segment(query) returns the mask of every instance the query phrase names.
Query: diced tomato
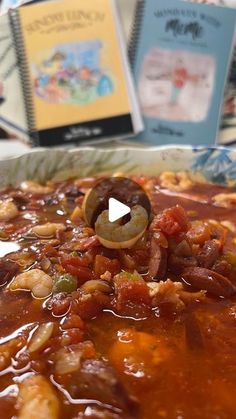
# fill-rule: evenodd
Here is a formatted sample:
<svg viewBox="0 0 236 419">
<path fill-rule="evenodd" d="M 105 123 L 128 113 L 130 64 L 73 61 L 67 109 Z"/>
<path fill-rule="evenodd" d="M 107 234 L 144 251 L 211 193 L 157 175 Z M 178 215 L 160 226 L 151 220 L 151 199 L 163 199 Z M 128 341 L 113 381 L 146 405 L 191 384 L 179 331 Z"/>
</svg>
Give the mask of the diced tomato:
<svg viewBox="0 0 236 419">
<path fill-rule="evenodd" d="M 4 223 L 0 223 L 0 228 L 7 234 L 11 234 L 15 232 L 16 232 L 19 227 L 18 225 L 17 227 L 17 224 L 13 225 L 15 224 L 5 224 L 4 226 Z"/>
<path fill-rule="evenodd" d="M 66 315 L 66 314 L 70 308 L 71 302 L 71 298 L 64 295 L 65 294 L 59 293 L 61 294 L 57 294 L 50 299 L 47 304 L 47 308 L 52 311 L 53 315 L 57 317 L 63 316 Z"/>
<path fill-rule="evenodd" d="M 53 257 L 53 256 L 57 256 L 58 252 L 57 251 L 54 247 L 49 244 L 47 245 L 45 245 L 42 250 L 42 254 L 46 256 Z"/>
<path fill-rule="evenodd" d="M 76 344 L 82 341 L 84 333 L 81 329 L 77 328 L 73 328 L 63 332 L 61 339 L 61 341 L 63 344 L 63 346 L 67 346 L 69 345 Z"/>
<path fill-rule="evenodd" d="M 69 314 L 69 315 L 65 317 L 61 323 L 62 329 L 65 330 L 75 328 L 84 329 L 84 323 L 80 317 L 81 316 L 79 316 L 75 314 Z"/>
<path fill-rule="evenodd" d="M 96 255 L 95 260 L 94 267 L 94 271 L 97 278 L 98 276 L 98 278 L 107 271 L 109 271 L 112 275 L 113 276 L 118 273 L 120 272 L 121 267 L 120 263 L 118 259 L 110 259 L 104 256 L 100 255 Z"/>
<path fill-rule="evenodd" d="M 78 285 L 80 285 L 89 280 L 92 279 L 92 271 L 88 266 L 89 262 L 87 258 L 85 257 L 66 255 L 62 255 L 61 260 L 61 264 L 63 268 L 64 268 L 66 272 L 77 277 L 78 281 Z"/>
<path fill-rule="evenodd" d="M 88 260 L 84 257 L 67 255 L 65 253 L 61 258 L 61 262 L 62 266 L 66 269 L 67 266 L 70 265 L 74 267 L 79 267 L 84 266 L 82 267 L 87 267 L 89 263 L 88 264 Z"/>
<path fill-rule="evenodd" d="M 192 244 L 196 244 L 203 245 L 206 241 L 210 240 L 211 234 L 210 228 L 209 224 L 203 221 L 196 220 L 191 222 L 190 228 L 188 232 L 187 233 L 187 237 Z"/>
<path fill-rule="evenodd" d="M 77 276 L 78 280 L 78 285 L 80 285 L 87 281 L 92 279 L 92 271 L 90 268 L 81 266 L 76 267 L 68 264 L 65 267 L 66 272 L 70 273 L 72 275 Z"/>
<path fill-rule="evenodd" d="M 91 319 L 100 313 L 104 308 L 108 307 L 110 301 L 108 296 L 104 294 L 97 292 L 98 293 L 95 292 L 92 294 L 83 293 L 79 292 L 74 292 L 73 297 L 71 309 L 72 313 L 76 313 L 80 316 L 82 320 L 86 320 Z"/>
<path fill-rule="evenodd" d="M 140 280 L 136 280 L 120 278 L 115 281 L 116 298 L 117 302 L 117 307 L 118 311 L 122 311 L 126 310 L 127 304 L 132 303 L 130 304 L 137 305 L 142 304 L 148 306 L 151 304 L 151 299 L 149 295 L 148 287 L 145 281 L 141 279 Z"/>
<path fill-rule="evenodd" d="M 92 358 L 96 356 L 96 353 L 95 348 L 92 342 L 90 341 L 86 341 L 82 343 L 81 344 L 82 355 L 83 359 L 88 359 Z"/>
<path fill-rule="evenodd" d="M 164 210 L 161 214 L 159 214 L 155 217 L 153 222 L 152 225 L 152 229 L 158 229 L 168 236 L 173 236 L 177 235 L 181 232 L 187 231 L 188 225 L 188 221 L 186 212 L 181 206 L 177 205 L 177 206 Z"/>
<path fill-rule="evenodd" d="M 94 236 L 94 230 L 90 227 L 84 227 L 82 231 L 84 235 L 87 235 L 87 237 L 91 237 Z"/>
<path fill-rule="evenodd" d="M 70 305 L 70 300 L 68 299 L 66 299 L 62 301 L 58 301 L 54 303 L 52 311 L 54 316 L 62 316 L 66 314 L 66 313 L 69 309 Z"/>
<path fill-rule="evenodd" d="M 97 246 L 100 246 L 100 243 L 96 235 L 89 237 L 86 240 L 85 238 L 81 244 L 81 249 L 82 251 L 86 251 L 93 248 Z"/>
</svg>

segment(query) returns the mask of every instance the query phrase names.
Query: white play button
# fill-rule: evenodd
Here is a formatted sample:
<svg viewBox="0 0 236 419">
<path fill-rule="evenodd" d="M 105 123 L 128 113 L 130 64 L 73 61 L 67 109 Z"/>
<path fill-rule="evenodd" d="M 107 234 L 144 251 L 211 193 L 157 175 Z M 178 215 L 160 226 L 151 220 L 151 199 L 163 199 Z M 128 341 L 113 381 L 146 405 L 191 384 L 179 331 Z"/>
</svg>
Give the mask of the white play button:
<svg viewBox="0 0 236 419">
<path fill-rule="evenodd" d="M 130 213 L 130 208 L 126 205 L 114 198 L 109 198 L 109 222 L 114 222 L 117 220 Z"/>
</svg>

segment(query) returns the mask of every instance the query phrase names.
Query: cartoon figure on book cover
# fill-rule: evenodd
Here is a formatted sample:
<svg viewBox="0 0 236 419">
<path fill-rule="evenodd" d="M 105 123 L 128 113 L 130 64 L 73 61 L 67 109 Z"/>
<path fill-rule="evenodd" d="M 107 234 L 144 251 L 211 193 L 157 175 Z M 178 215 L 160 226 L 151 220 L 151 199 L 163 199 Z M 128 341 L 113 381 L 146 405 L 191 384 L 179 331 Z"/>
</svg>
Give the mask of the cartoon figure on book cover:
<svg viewBox="0 0 236 419">
<path fill-rule="evenodd" d="M 77 44 L 71 44 L 59 45 L 48 51 L 40 51 L 32 66 L 33 76 L 34 90 L 37 96 L 46 101 L 52 103 L 57 103 L 82 105 L 86 105 L 95 101 L 101 97 L 113 94 L 114 90 L 114 86 L 109 69 L 102 68 L 101 61 L 101 49 L 104 47 L 100 41 L 88 41 Z"/>
<path fill-rule="evenodd" d="M 214 57 L 208 55 L 179 50 L 169 50 L 158 48 L 151 48 L 144 58 L 140 71 L 138 88 L 142 111 L 145 116 L 166 120 L 192 122 L 198 122 L 206 120 L 212 99 L 215 79 L 215 62 Z"/>
<path fill-rule="evenodd" d="M 171 104 L 176 105 L 178 102 L 181 92 L 186 86 L 188 82 L 196 83 L 197 84 L 200 80 L 200 76 L 196 75 L 191 75 L 191 74 L 188 70 L 184 64 L 182 59 L 178 59 L 176 65 L 174 66 L 173 73 L 173 77 L 172 84 L 173 82 L 171 100 Z"/>
</svg>

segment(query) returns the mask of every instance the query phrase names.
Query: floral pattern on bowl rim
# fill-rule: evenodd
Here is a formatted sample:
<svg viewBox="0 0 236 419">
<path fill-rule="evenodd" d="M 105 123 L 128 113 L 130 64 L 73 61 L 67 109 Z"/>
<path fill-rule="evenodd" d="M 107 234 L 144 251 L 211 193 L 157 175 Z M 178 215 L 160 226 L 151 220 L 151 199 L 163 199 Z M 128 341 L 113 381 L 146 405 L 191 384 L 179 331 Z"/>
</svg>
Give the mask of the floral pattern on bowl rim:
<svg viewBox="0 0 236 419">
<path fill-rule="evenodd" d="M 121 172 L 133 174 L 157 175 L 165 170 L 177 171 L 184 170 L 191 172 L 191 176 L 196 179 L 205 179 L 214 183 L 225 184 L 233 186 L 236 185 L 236 150 L 228 148 L 211 148 L 203 147 L 195 148 L 188 146 L 162 146 L 160 147 L 141 148 L 131 147 L 122 147 L 115 149 L 92 148 L 92 147 L 67 150 L 63 149 L 35 149 L 22 155 L 0 161 L 0 186 L 5 186 L 11 184 L 16 185 L 26 179 L 32 179 L 42 182 L 52 179 L 57 180 L 62 180 L 71 177 L 83 177 L 107 173 Z"/>
</svg>

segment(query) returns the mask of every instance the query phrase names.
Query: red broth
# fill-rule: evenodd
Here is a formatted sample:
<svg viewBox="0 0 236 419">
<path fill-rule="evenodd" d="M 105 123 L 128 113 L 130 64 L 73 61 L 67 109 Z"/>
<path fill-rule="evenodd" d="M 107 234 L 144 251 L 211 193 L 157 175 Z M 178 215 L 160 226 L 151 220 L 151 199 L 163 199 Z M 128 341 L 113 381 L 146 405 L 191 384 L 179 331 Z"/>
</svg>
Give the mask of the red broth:
<svg viewBox="0 0 236 419">
<path fill-rule="evenodd" d="M 48 418 L 168 418 L 172 419 L 219 418 L 235 418 L 236 365 L 235 361 L 236 341 L 236 300 L 235 296 L 236 274 L 235 240 L 236 212 L 233 203 L 224 207 L 215 206 L 213 197 L 219 193 L 229 194 L 235 190 L 209 184 L 194 184 L 190 189 L 178 192 L 163 189 L 158 178 L 135 178 L 148 192 L 152 205 L 154 218 L 143 238 L 129 250 L 107 249 L 101 246 L 93 230 L 85 224 L 81 210 L 72 216 L 75 206 L 81 207 L 85 191 L 96 181 L 86 179 L 79 184 L 72 181 L 48 185 L 53 189 L 48 193 L 39 195 L 11 187 L 0 191 L 0 201 L 12 200 L 18 209 L 18 215 L 13 219 L 0 222 L 0 353 L 0 409 L 2 418 L 27 417 L 27 403 L 37 419 L 37 405 L 47 392 L 39 386 L 37 395 L 32 393 L 32 378 L 43 377 L 54 397 L 51 403 L 57 405 L 48 409 Z M 29 290 L 12 290 L 11 285 L 22 272 L 39 268 L 54 280 L 54 287 L 51 294 L 42 299 L 34 298 Z M 62 223 L 67 227 L 64 231 L 58 231 L 51 237 L 36 237 L 31 228 L 47 222 Z M 40 325 L 49 323 L 50 336 L 37 350 L 30 351 L 31 343 Z M 55 282 L 61 276 L 70 274 L 76 280 L 66 292 L 55 291 Z M 149 283 L 162 287 L 152 294 Z M 219 223 L 230 220 L 230 230 Z M 161 266 L 155 257 L 161 248 Z M 27 398 L 22 389 L 25 385 Z M 168 278 L 171 285 L 165 286 Z"/>
</svg>

